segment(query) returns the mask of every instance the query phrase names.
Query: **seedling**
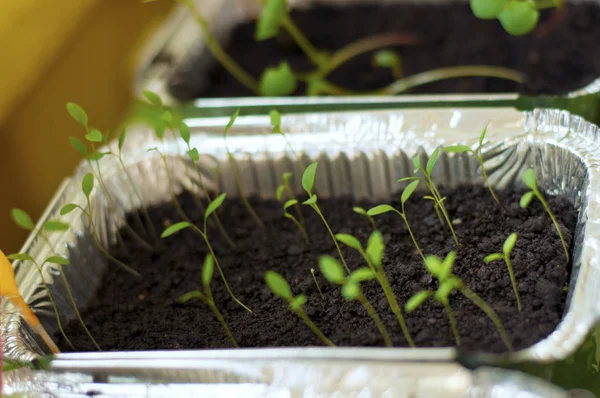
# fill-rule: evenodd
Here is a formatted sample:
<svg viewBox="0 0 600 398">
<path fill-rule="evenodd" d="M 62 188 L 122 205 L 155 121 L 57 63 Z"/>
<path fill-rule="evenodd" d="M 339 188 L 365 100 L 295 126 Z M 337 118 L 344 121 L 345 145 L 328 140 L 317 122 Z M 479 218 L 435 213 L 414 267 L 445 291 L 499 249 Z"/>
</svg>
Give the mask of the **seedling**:
<svg viewBox="0 0 600 398">
<path fill-rule="evenodd" d="M 283 182 L 276 190 L 276 199 L 281 202 L 284 192 L 288 195 L 289 199 L 295 199 L 294 194 L 290 186 L 289 182 L 292 176 L 292 172 L 285 172 L 282 176 Z M 299 205 L 296 203 L 294 207 L 299 218 L 300 223 L 304 225 L 304 219 Z"/>
<path fill-rule="evenodd" d="M 439 288 L 435 293 L 428 291 L 421 291 L 414 295 L 406 304 L 406 310 L 409 312 L 414 310 L 428 298 L 432 296 L 436 300 L 443 304 L 449 316 L 453 332 L 457 345 L 460 345 L 460 339 L 455 319 L 449 304 L 449 297 L 453 290 L 457 290 L 481 309 L 493 322 L 502 340 L 510 352 L 514 350 L 500 320 L 492 308 L 481 298 L 474 292 L 459 278 L 452 273 L 452 268 L 455 261 L 455 252 L 451 251 L 444 260 L 434 256 L 427 256 L 425 263 L 426 268 L 429 273 L 439 281 Z"/>
<path fill-rule="evenodd" d="M 283 276 L 276 272 L 272 271 L 267 271 L 265 275 L 265 282 L 274 295 L 282 299 L 288 303 L 290 309 L 298 315 L 302 320 L 322 342 L 331 347 L 336 347 L 320 330 L 305 313 L 302 308 L 306 301 L 306 296 L 302 294 L 294 297 L 288 283 Z"/>
<path fill-rule="evenodd" d="M 334 237 L 339 241 L 353 249 L 357 250 L 364 259 L 383 290 L 387 300 L 403 332 L 405 338 L 411 347 L 415 347 L 414 343 L 407 328 L 402 312 L 385 273 L 382 262 L 383 260 L 385 245 L 380 231 L 376 230 L 370 236 L 368 241 L 366 250 L 364 250 L 358 239 L 348 234 L 338 234 Z"/>
<path fill-rule="evenodd" d="M 356 213 L 364 216 L 367 217 L 374 231 L 377 229 L 375 222 L 372 216 L 373 215 L 368 214 L 368 213 L 364 208 L 360 207 L 353 207 L 353 211 Z"/>
<path fill-rule="evenodd" d="M 408 200 L 417 187 L 420 181 L 416 180 L 410 183 L 405 189 L 402 194 L 401 199 L 401 211 L 399 211 L 393 207 L 389 205 L 379 205 L 372 208 L 367 211 L 367 213 L 370 217 L 390 212 L 393 212 L 400 215 L 406 226 L 412 241 L 420 256 L 421 256 L 424 261 L 425 259 L 423 252 L 420 248 L 415 238 L 407 218 L 405 208 L 405 204 Z"/>
<path fill-rule="evenodd" d="M 500 201 L 495 192 L 492 186 L 489 181 L 487 173 L 484 166 L 484 162 L 482 154 L 482 148 L 485 137 L 487 130 L 487 125 L 482 132 L 479 138 L 479 146 L 475 151 L 468 146 L 464 145 L 459 145 L 443 147 L 445 152 L 456 153 L 471 153 L 475 156 L 479 163 L 481 169 L 483 177 L 488 188 L 495 201 L 500 205 Z"/>
<path fill-rule="evenodd" d="M 288 209 L 293 206 L 296 206 L 298 202 L 296 199 L 291 199 L 287 201 L 286 201 L 284 205 L 283 204 L 284 217 L 290 219 L 297 226 L 305 240 L 307 247 L 310 243 L 307 232 L 304 227 L 293 215 L 288 212 Z"/>
<path fill-rule="evenodd" d="M 82 184 L 82 191 L 86 197 L 87 209 L 77 204 L 71 203 L 65 205 L 61 208 L 60 213 L 63 216 L 72 212 L 73 210 L 78 209 L 87 217 L 90 223 L 93 237 L 99 250 L 110 260 L 135 277 L 140 278 L 141 276 L 139 273 L 127 265 L 110 254 L 104 247 L 98 233 L 92 212 L 92 208 L 91 204 L 90 195 L 94 187 L 94 176 L 92 173 L 88 173 L 83 177 Z"/>
<path fill-rule="evenodd" d="M 378 50 L 373 56 L 372 63 L 374 67 L 385 68 L 390 69 L 393 75 L 396 79 L 400 79 L 403 73 L 402 60 L 399 54 L 392 50 Z"/>
<path fill-rule="evenodd" d="M 422 181 L 432 194 L 423 198 L 433 201 L 436 212 L 441 222 L 443 222 L 440 213 L 440 211 L 451 231 L 456 244 L 458 247 L 459 243 L 452 224 L 443 202 L 444 202 L 446 198 L 441 196 L 436 186 L 431 177 L 432 172 L 438 159 L 440 147 L 437 147 L 429 158 L 425 168 L 422 167 L 419 155 L 416 155 L 413 159 L 413 164 L 415 168 L 414 173 L 420 172 L 424 177 L 413 176 L 400 179 L 398 182 L 409 181 Z"/>
<path fill-rule="evenodd" d="M 226 194 L 222 193 L 209 204 L 204 214 L 203 228 L 202 230 L 190 222 L 186 221 L 180 222 L 172 225 L 163 231 L 160 238 L 166 238 L 182 230 L 189 228 L 193 229 L 196 232 L 203 238 L 215 263 L 228 292 L 234 301 L 248 311 L 253 312 L 234 295 L 229 286 L 209 239 L 207 232 L 207 221 L 212 213 L 214 213 L 219 208 L 226 198 Z"/>
<path fill-rule="evenodd" d="M 210 283 L 212 279 L 214 270 L 214 257 L 210 254 L 206 256 L 202 272 L 202 277 L 203 291 L 195 290 L 187 293 L 178 298 L 178 302 L 185 303 L 194 298 L 200 299 L 204 303 L 210 308 L 225 331 L 230 340 L 234 346 L 234 347 L 239 348 L 239 346 L 223 317 L 221 313 L 218 309 L 214 301 L 210 287 Z"/>
<path fill-rule="evenodd" d="M 281 135 L 284 139 L 289 149 L 292 154 L 296 159 L 299 165 L 301 170 L 303 170 L 306 168 L 303 161 L 301 156 L 296 152 L 288 139 L 286 134 L 282 131 L 281 124 L 281 117 L 280 113 L 276 110 L 272 110 L 270 113 L 270 120 L 273 127 L 272 132 Z"/>
<path fill-rule="evenodd" d="M 302 179 L 302 185 L 309 197 L 303 204 L 309 206 L 318 214 L 328 231 L 335 245 L 341 260 L 349 275 L 350 271 L 347 265 L 338 243 L 329 225 L 323 215 L 317 203 L 317 195 L 312 192 L 317 168 L 319 162 L 314 162 L 305 169 Z"/>
<path fill-rule="evenodd" d="M 520 313 L 522 309 L 519 292 L 518 293 L 517 285 L 512 266 L 510 258 L 510 255 L 516 243 L 517 239 L 517 233 L 512 233 L 506 240 L 503 245 L 502 253 L 493 253 L 487 256 L 482 260 L 487 264 L 493 261 L 504 260 L 508 269 L 511 281 L 515 295 L 518 307 Z"/>
<path fill-rule="evenodd" d="M 392 343 L 386 328 L 381 319 L 372 305 L 362 292 L 360 287 L 360 283 L 370 280 L 375 279 L 376 275 L 375 271 L 370 268 L 361 268 L 353 272 L 347 277 L 345 273 L 338 261 L 329 256 L 322 256 L 319 260 L 319 265 L 322 273 L 329 282 L 342 286 L 342 295 L 348 301 L 358 300 L 375 323 L 384 340 L 386 346 L 391 347 Z"/>
<path fill-rule="evenodd" d="M 238 191 L 245 207 L 261 229 L 264 229 L 265 226 L 263 222 L 257 214 L 245 196 L 238 168 L 236 163 L 235 158 L 232 153 L 231 153 L 227 144 L 227 134 L 230 129 L 233 125 L 240 112 L 240 109 L 237 109 L 231 117 L 224 130 L 223 135 L 228 158 L 231 166 L 234 172 L 235 179 Z"/>
<path fill-rule="evenodd" d="M 531 190 L 523 195 L 520 200 L 520 206 L 523 208 L 527 208 L 534 197 L 538 199 L 550 217 L 559 236 L 560 237 L 566 258 L 567 265 L 569 261 L 569 255 L 567 246 L 561 230 L 555 217 L 546 201 L 537 186 L 535 171 L 530 168 L 525 171 L 523 175 L 523 182 Z"/>
<path fill-rule="evenodd" d="M 324 300 L 324 297 L 318 282 L 315 275 L 315 271 L 314 268 L 311 268 L 310 272 L 311 272 L 312 277 L 318 290 L 322 300 Z"/>
</svg>

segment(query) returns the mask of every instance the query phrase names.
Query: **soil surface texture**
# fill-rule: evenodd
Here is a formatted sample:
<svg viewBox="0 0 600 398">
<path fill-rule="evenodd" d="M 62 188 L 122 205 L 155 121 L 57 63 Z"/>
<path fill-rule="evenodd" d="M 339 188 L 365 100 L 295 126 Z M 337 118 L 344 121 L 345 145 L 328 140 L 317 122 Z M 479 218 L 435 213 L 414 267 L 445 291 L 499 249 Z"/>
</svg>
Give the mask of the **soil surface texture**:
<svg viewBox="0 0 600 398">
<path fill-rule="evenodd" d="M 240 347 L 318 346 L 323 344 L 283 301 L 274 297 L 264 282 L 265 271 L 272 270 L 281 273 L 290 283 L 293 293 L 307 295 L 305 312 L 332 342 L 340 346 L 383 346 L 384 342 L 373 321 L 358 302 L 347 302 L 342 297 L 340 288 L 327 282 L 319 271 L 318 256 L 325 254 L 338 257 L 336 249 L 322 221 L 312 209 L 303 205 L 302 212 L 311 241 L 308 249 L 294 223 L 282 217 L 281 204 L 273 200 L 251 200 L 252 205 L 266 226 L 262 231 L 238 199 L 226 199 L 219 213 L 221 221 L 235 243 L 235 248 L 230 248 L 217 229 L 209 229 L 209 236 L 231 289 L 254 313 L 249 313 L 230 298 L 217 271 L 210 286 L 217 304 Z M 448 226 L 440 223 L 430 201 L 416 194 L 407 202 L 407 216 L 420 247 L 428 254 L 444 256 L 451 250 L 458 250 L 453 272 L 494 308 L 501 319 L 515 349 L 528 347 L 549 335 L 560 321 L 565 308 L 565 288 L 570 272 L 560 240 L 548 215 L 535 200 L 527 210 L 519 207 L 520 192 L 499 191 L 503 210 L 484 187 L 464 186 L 445 192 L 447 209 L 453 221 L 461 245 L 456 248 Z M 201 288 L 201 271 L 207 248 L 199 235 L 191 230 L 185 230 L 162 241 L 153 254 L 123 233 L 130 256 L 125 258 L 117 249 L 112 252 L 142 273 L 142 279 L 138 280 L 114 266 L 108 268 L 102 288 L 83 314 L 87 325 L 103 350 L 134 350 L 228 348 L 232 345 L 209 307 L 196 299 L 180 305 L 176 300 L 184 293 Z M 401 218 L 394 213 L 375 217 L 385 240 L 384 268 L 401 307 L 419 290 L 436 290 L 439 284 L 426 271 Z M 506 350 L 493 324 L 480 309 L 458 292 L 453 292 L 449 303 L 457 319 L 462 349 L 500 352 Z M 417 347 L 443 347 L 455 345 L 448 317 L 441 304 L 429 300 L 415 311 L 404 316 Z M 368 208 L 374 203 L 358 203 L 350 199 L 319 199 L 319 205 L 334 233 L 353 233 L 365 246 L 372 229 L 368 219 L 351 209 L 358 205 Z M 363 292 L 383 320 L 395 347 L 408 345 L 377 281 L 363 283 Z M 482 260 L 488 254 L 501 251 L 505 239 L 513 231 L 519 235 L 511 257 L 523 306 L 519 313 L 506 266 L 501 260 L 485 265 Z M 578 213 L 564 197 L 550 197 L 548 201 L 570 246 Z M 180 219 L 171 203 L 149 210 L 158 231 Z M 70 322 L 65 331 L 78 351 L 93 350 L 92 344 L 77 322 Z M 202 213 L 188 193 L 178 198 L 188 215 L 200 226 Z M 343 246 L 342 250 L 351 271 L 365 265 L 356 251 Z M 310 271 L 314 269 L 323 294 L 321 298 Z M 61 350 L 70 351 L 64 341 L 57 335 Z M 398 196 L 390 204 L 399 207 Z"/>
<path fill-rule="evenodd" d="M 507 80 L 480 77 L 452 79 L 424 85 L 413 89 L 408 93 L 449 93 L 520 92 L 531 94 L 561 94 L 583 87 L 600 74 L 600 23 L 600 6 L 593 4 L 569 4 L 562 14 L 553 14 L 553 10 L 544 10 L 536 31 L 521 37 L 509 36 L 497 20 L 480 20 L 474 17 L 467 2 L 434 5 L 420 4 L 383 5 L 361 4 L 343 8 L 327 5 L 318 5 L 309 9 L 292 11 L 292 18 L 317 48 L 333 52 L 356 40 L 383 33 L 398 33 L 414 38 L 416 44 L 391 47 L 401 55 L 404 77 L 444 66 L 473 65 L 503 66 L 521 71 L 527 76 L 527 83 L 522 85 Z M 246 22 L 234 29 L 227 51 L 241 66 L 258 80 L 266 67 L 278 65 L 282 60 L 288 61 L 294 71 L 306 72 L 314 69 L 307 58 L 287 33 L 282 30 L 277 38 L 261 42 L 254 41 L 255 22 Z M 226 71 L 216 63 L 208 75 L 195 65 L 205 64 L 205 58 L 202 62 L 195 61 L 174 75 L 170 83 L 172 94 L 183 100 L 212 97 L 251 96 L 252 92 L 243 86 Z M 331 82 L 354 91 L 368 91 L 384 87 L 395 81 L 390 70 L 372 67 L 372 52 L 354 58 L 327 77 Z M 295 95 L 306 95 L 305 85 L 301 83 Z"/>
</svg>

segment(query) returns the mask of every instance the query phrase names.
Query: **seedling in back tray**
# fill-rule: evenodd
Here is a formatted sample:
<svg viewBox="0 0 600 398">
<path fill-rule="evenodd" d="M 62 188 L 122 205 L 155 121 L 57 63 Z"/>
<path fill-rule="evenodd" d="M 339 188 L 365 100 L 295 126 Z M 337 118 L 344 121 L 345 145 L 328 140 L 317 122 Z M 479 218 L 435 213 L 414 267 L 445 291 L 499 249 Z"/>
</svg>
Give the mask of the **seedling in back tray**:
<svg viewBox="0 0 600 398">
<path fill-rule="evenodd" d="M 213 256 L 210 254 L 206 256 L 202 272 L 202 277 L 203 291 L 197 290 L 192 291 L 181 296 L 178 300 L 181 303 L 185 303 L 190 300 L 196 298 L 200 299 L 203 302 L 208 305 L 225 331 L 230 340 L 235 347 L 239 348 L 238 344 L 226 323 L 221 313 L 218 309 L 214 301 L 210 288 L 210 282 L 211 282 L 214 270 L 214 263 Z"/>
<path fill-rule="evenodd" d="M 374 216 L 390 212 L 394 212 L 400 215 L 406 226 L 412 241 L 420 256 L 421 256 L 424 261 L 425 259 L 424 255 L 417 242 L 415 238 L 407 218 L 405 208 L 405 204 L 408 200 L 414 191 L 417 187 L 420 181 L 416 180 L 411 182 L 405 189 L 402 194 L 401 199 L 401 207 L 402 211 L 399 211 L 393 207 L 389 205 L 379 205 L 372 208 L 367 211 L 368 216 Z"/>
<path fill-rule="evenodd" d="M 400 79 L 403 73 L 402 60 L 399 54 L 394 51 L 390 50 L 378 50 L 373 56 L 372 62 L 374 67 L 385 68 L 390 69 L 392 73 L 396 79 Z"/>
<path fill-rule="evenodd" d="M 296 199 L 291 199 L 287 201 L 286 201 L 284 205 L 283 204 L 284 217 L 290 219 L 297 226 L 305 240 L 307 247 L 310 243 L 307 232 L 304 227 L 293 215 L 288 212 L 288 209 L 293 206 L 296 206 L 298 202 Z"/>
<path fill-rule="evenodd" d="M 353 211 L 356 213 L 364 216 L 367 217 L 374 231 L 377 229 L 375 222 L 371 214 L 368 214 L 368 213 L 364 208 L 360 207 L 353 207 Z"/>
<path fill-rule="evenodd" d="M 405 338 L 411 347 L 414 347 L 414 343 L 411 337 L 407 327 L 399 305 L 383 268 L 383 260 L 385 245 L 380 231 L 376 230 L 370 236 L 368 241 L 366 250 L 364 250 L 358 239 L 351 235 L 347 234 L 339 234 L 335 235 L 336 239 L 346 245 L 358 251 L 365 261 L 382 288 L 393 313 L 395 314 L 398 322 L 403 332 Z"/>
<path fill-rule="evenodd" d="M 301 156 L 296 152 L 288 139 L 286 134 L 282 131 L 281 126 L 281 117 L 280 113 L 276 110 L 272 110 L 270 113 L 270 120 L 273 127 L 272 132 L 281 135 L 284 139 L 290 151 L 297 161 L 299 166 L 301 170 L 305 170 L 305 166 Z"/>
<path fill-rule="evenodd" d="M 509 274 L 515 295 L 518 307 L 519 312 L 522 310 L 519 292 L 518 293 L 517 285 L 512 266 L 510 258 L 510 255 L 516 243 L 517 239 L 517 234 L 513 233 L 505 241 L 503 246 L 502 253 L 493 253 L 485 257 L 483 260 L 486 264 L 493 261 L 504 260 L 508 269 Z"/>
<path fill-rule="evenodd" d="M 376 272 L 370 268 L 361 268 L 354 271 L 347 277 L 345 273 L 338 261 L 329 256 L 322 256 L 319 260 L 319 264 L 321 271 L 328 281 L 342 286 L 342 295 L 347 301 L 358 300 L 375 323 L 384 340 L 386 346 L 391 347 L 392 343 L 386 328 L 373 306 L 363 294 L 360 287 L 360 283 L 366 281 L 371 280 L 376 278 Z"/>
<path fill-rule="evenodd" d="M 321 341 L 327 345 L 333 347 L 335 346 L 320 330 L 305 313 L 302 308 L 306 301 L 306 296 L 302 294 L 294 297 L 289 285 L 283 276 L 276 272 L 272 271 L 267 271 L 265 275 L 265 282 L 274 295 L 286 301 L 289 305 L 290 310 L 296 313 Z"/>
<path fill-rule="evenodd" d="M 532 169 L 527 169 L 523 175 L 523 182 L 531 191 L 527 192 L 521 197 L 520 204 L 521 208 L 527 208 L 534 197 L 538 199 L 550 217 L 559 236 L 560 237 L 565 254 L 567 264 L 569 261 L 569 255 L 567 246 L 560 228 L 556 219 L 549 206 L 537 186 L 535 171 Z"/>
<path fill-rule="evenodd" d="M 202 230 L 190 222 L 186 221 L 180 222 L 172 225 L 163 231 L 160 238 L 166 238 L 182 230 L 189 228 L 193 229 L 196 232 L 201 235 L 205 242 L 221 276 L 228 292 L 234 301 L 248 311 L 252 312 L 249 308 L 242 303 L 233 293 L 231 290 L 216 256 L 207 234 L 207 221 L 212 213 L 214 213 L 219 208 L 226 198 L 226 194 L 222 193 L 217 197 L 208 205 L 204 215 L 203 229 Z"/>
<path fill-rule="evenodd" d="M 347 265 L 342 253 L 339 245 L 329 225 L 323 215 L 317 203 L 317 195 L 312 192 L 318 163 L 314 162 L 305 169 L 302 179 L 302 185 L 309 197 L 303 204 L 311 207 L 319 216 L 323 222 L 329 233 L 336 247 L 341 260 L 348 274 L 350 274 L 350 271 Z"/>
</svg>

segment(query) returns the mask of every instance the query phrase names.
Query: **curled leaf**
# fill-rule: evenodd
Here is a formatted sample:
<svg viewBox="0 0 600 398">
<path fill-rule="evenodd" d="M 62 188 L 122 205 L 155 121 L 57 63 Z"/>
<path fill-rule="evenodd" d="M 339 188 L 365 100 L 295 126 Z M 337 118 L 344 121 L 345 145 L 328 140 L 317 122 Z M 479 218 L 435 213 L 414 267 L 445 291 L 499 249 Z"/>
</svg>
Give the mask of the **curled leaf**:
<svg viewBox="0 0 600 398">
<path fill-rule="evenodd" d="M 361 283 L 361 282 L 370 280 L 375 279 L 376 276 L 374 272 L 369 268 L 364 267 L 359 269 L 352 272 L 349 277 L 349 281 L 356 283 Z"/>
<path fill-rule="evenodd" d="M 34 230 L 35 226 L 34 222 L 28 214 L 23 209 L 14 208 L 11 212 L 12 219 L 18 226 L 26 230 L 30 231 Z"/>
<path fill-rule="evenodd" d="M 189 143 L 191 135 L 191 133 L 189 127 L 186 123 L 182 122 L 181 122 L 179 127 L 180 135 L 183 140 L 188 146 L 189 148 Z"/>
<path fill-rule="evenodd" d="M 192 161 L 197 162 L 199 159 L 199 153 L 197 149 L 195 147 L 186 152 Z"/>
<path fill-rule="evenodd" d="M 439 147 L 437 147 L 434 151 L 429 158 L 427 163 L 426 165 L 426 169 L 427 175 L 429 175 L 430 176 L 436 163 L 438 159 L 439 153 Z"/>
<path fill-rule="evenodd" d="M 372 62 L 374 66 L 383 68 L 387 68 L 391 70 L 396 78 L 400 78 L 402 74 L 402 59 L 398 53 L 392 50 L 385 49 L 378 51 L 373 55 Z"/>
<path fill-rule="evenodd" d="M 451 274 L 452 268 L 455 262 L 456 255 L 456 251 L 450 251 L 443 261 L 442 262 L 442 272 L 439 278 L 441 282 L 442 281 L 446 280 L 447 277 Z"/>
<path fill-rule="evenodd" d="M 288 301 L 292 300 L 293 296 L 289 285 L 283 276 L 276 272 L 272 271 L 267 271 L 265 275 L 265 281 L 270 290 L 277 296 Z"/>
<path fill-rule="evenodd" d="M 287 184 L 289 184 L 289 180 L 290 180 L 293 174 L 292 172 L 286 172 L 282 174 L 283 181 Z"/>
<path fill-rule="evenodd" d="M 432 294 L 431 292 L 427 291 L 424 290 L 417 293 L 410 298 L 405 305 L 405 309 L 408 313 L 413 311 L 426 301 Z"/>
<path fill-rule="evenodd" d="M 91 142 L 98 143 L 103 142 L 104 140 L 104 136 L 98 129 L 92 128 L 89 133 L 85 135 L 86 140 Z"/>
<path fill-rule="evenodd" d="M 287 201 L 286 201 L 283 207 L 284 211 L 287 211 L 288 208 L 297 204 L 299 202 L 295 199 L 291 199 Z"/>
<path fill-rule="evenodd" d="M 119 152 L 121 152 L 125 141 L 127 132 L 126 129 L 123 129 L 118 139 L 118 146 Z"/>
<path fill-rule="evenodd" d="M 195 290 L 190 292 L 186 293 L 178 298 L 177 301 L 180 303 L 185 303 L 190 300 L 196 298 L 200 299 L 205 302 L 205 297 L 199 290 Z"/>
<path fill-rule="evenodd" d="M 227 196 L 226 193 L 222 193 L 211 202 L 207 207 L 204 217 L 205 220 L 214 212 L 219 208 Z"/>
<path fill-rule="evenodd" d="M 338 261 L 334 258 L 330 256 L 323 256 L 319 258 L 319 265 L 321 272 L 329 282 L 341 284 L 345 281 L 346 275 L 342 267 Z"/>
<path fill-rule="evenodd" d="M 479 140 L 479 144 L 480 148 L 482 146 L 487 132 L 487 127 L 488 129 L 489 121 L 488 123 L 480 135 Z"/>
<path fill-rule="evenodd" d="M 512 233 L 506 240 L 504 243 L 503 247 L 503 251 L 504 255 L 509 256 L 512 251 L 516 243 L 517 239 L 517 233 Z"/>
<path fill-rule="evenodd" d="M 450 280 L 442 282 L 435 294 L 435 299 L 443 303 L 447 303 L 449 299 L 450 294 L 454 288 L 454 283 Z"/>
<path fill-rule="evenodd" d="M 300 310 L 302 307 L 306 302 L 306 297 L 304 294 L 300 294 L 292 299 L 290 306 L 294 311 Z"/>
<path fill-rule="evenodd" d="M 312 194 L 308 199 L 303 202 L 304 205 L 311 205 L 311 206 L 316 204 L 317 200 L 317 196 L 316 194 Z"/>
<path fill-rule="evenodd" d="M 261 95 L 270 97 L 287 96 L 292 94 L 296 90 L 297 84 L 296 76 L 287 62 L 282 62 L 276 67 L 270 67 L 266 68 L 261 77 L 260 84 L 260 89 Z"/>
<path fill-rule="evenodd" d="M 161 238 L 165 238 L 170 236 L 184 229 L 188 228 L 192 226 L 192 224 L 184 221 L 185 222 L 179 222 L 175 224 L 172 225 L 166 229 L 165 229 L 161 235 Z"/>
<path fill-rule="evenodd" d="M 160 96 L 157 94 L 153 92 L 146 90 L 145 89 L 142 93 L 145 98 L 152 104 L 158 107 L 162 107 L 163 106 L 163 102 Z"/>
<path fill-rule="evenodd" d="M 491 262 L 501 260 L 503 259 L 503 255 L 499 253 L 492 253 L 484 258 L 483 261 L 483 262 L 487 264 Z"/>
<path fill-rule="evenodd" d="M 224 134 L 226 135 L 227 133 L 231 128 L 235 122 L 240 113 L 240 109 L 238 108 L 232 115 L 229 120 L 224 130 Z"/>
</svg>

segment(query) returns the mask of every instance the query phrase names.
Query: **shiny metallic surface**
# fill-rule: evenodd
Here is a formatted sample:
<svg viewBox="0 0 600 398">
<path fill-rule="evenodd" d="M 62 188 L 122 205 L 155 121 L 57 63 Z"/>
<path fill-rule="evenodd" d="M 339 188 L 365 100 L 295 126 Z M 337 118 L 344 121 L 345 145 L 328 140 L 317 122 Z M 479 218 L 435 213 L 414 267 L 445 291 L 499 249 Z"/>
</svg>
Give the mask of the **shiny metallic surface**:
<svg viewBox="0 0 600 398">
<path fill-rule="evenodd" d="M 296 152 L 302 152 L 306 160 L 318 160 L 324 172 L 318 175 L 314 186 L 321 196 L 348 196 L 384 200 L 403 187 L 395 181 L 412 173 L 411 158 L 418 153 L 424 161 L 437 145 L 465 144 L 476 146 L 480 131 L 489 124 L 483 151 L 490 180 L 496 187 L 521 186 L 521 174 L 529 166 L 536 168 L 539 187 L 548 194 L 564 194 L 580 211 L 572 256 L 574 262 L 566 312 L 562 321 L 550 336 L 530 347 L 513 353 L 489 356 L 512 366 L 523 362 L 546 363 L 566 358 L 577 349 L 600 316 L 600 139 L 597 127 L 565 111 L 539 110 L 524 113 L 508 108 L 445 108 L 340 112 L 317 112 L 282 115 L 282 124 L 287 139 Z M 454 348 L 424 349 L 392 348 L 314 348 L 123 352 L 59 354 L 53 366 L 64 371 L 91 371 L 102 367 L 117 369 L 121 363 L 125 373 L 138 369 L 157 377 L 171 365 L 180 367 L 188 360 L 192 369 L 202 368 L 208 377 L 251 382 L 261 378 L 266 367 L 275 372 L 325 361 L 398 367 L 450 365 L 457 355 Z M 170 194 L 164 167 L 158 152 L 146 150 L 158 146 L 166 154 L 175 191 L 198 190 L 198 182 L 189 177 L 183 143 L 167 134 L 164 143 L 157 142 L 150 130 L 140 127 L 130 130 L 122 154 L 134 184 L 128 181 L 116 158 L 108 155 L 99 162 L 110 200 L 97 185 L 91 195 L 91 206 L 94 222 L 104 243 L 115 243 L 116 230 L 122 225 L 125 212 L 139 208 L 140 204 L 132 192 L 135 186 L 147 205 L 169 201 Z M 36 233 L 32 234 L 22 250 L 40 261 L 56 252 L 69 257 L 71 264 L 64 267 L 46 264 L 43 270 L 64 321 L 74 318 L 60 273 L 67 277 L 79 307 L 84 308 L 102 282 L 103 270 L 112 266 L 98 250 L 92 238 L 89 220 L 76 211 L 60 218 L 59 211 L 65 203 L 74 203 L 87 207 L 81 189 L 81 178 L 90 170 L 83 162 L 72 176 L 65 180 L 40 221 L 59 218 L 72 225 L 69 231 L 48 234 L 50 246 Z M 269 116 L 240 116 L 229 133 L 228 146 L 237 161 L 246 194 L 273 198 L 280 174 L 291 169 L 296 176 L 301 174 L 284 138 L 271 132 Z M 192 131 L 191 143 L 201 152 L 199 165 L 209 188 L 237 195 L 231 167 L 227 159 L 222 131 L 229 118 L 187 119 Z M 0 319 L 6 357 L 20 360 L 31 360 L 44 352 L 45 346 L 38 343 L 8 303 L 4 302 Z M 14 265 L 20 290 L 50 333 L 56 332 L 56 324 L 39 276 L 31 264 L 16 261 Z M 482 178 L 475 159 L 469 156 L 442 154 L 432 177 L 441 185 L 452 186 L 467 182 L 482 183 Z M 255 360 L 253 366 L 218 368 L 217 363 L 242 363 Z M 295 189 L 300 191 L 300 182 L 295 180 Z"/>
</svg>

